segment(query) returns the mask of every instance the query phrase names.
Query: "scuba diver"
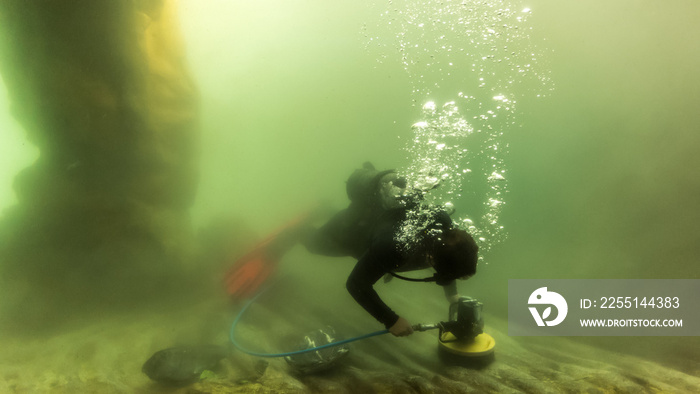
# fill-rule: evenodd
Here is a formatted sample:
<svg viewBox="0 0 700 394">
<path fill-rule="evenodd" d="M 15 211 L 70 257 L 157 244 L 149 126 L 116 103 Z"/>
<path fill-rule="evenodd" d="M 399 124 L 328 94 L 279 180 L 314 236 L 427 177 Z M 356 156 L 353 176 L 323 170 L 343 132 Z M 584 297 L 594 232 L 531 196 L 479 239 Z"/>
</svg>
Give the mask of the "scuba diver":
<svg viewBox="0 0 700 394">
<path fill-rule="evenodd" d="M 405 179 L 398 176 L 394 170 L 378 171 L 368 162 L 354 172 L 347 181 L 347 189 L 350 205 L 317 229 L 310 224 L 312 214 L 302 216 L 258 245 L 255 249 L 237 260 L 226 278 L 228 292 L 235 297 L 247 296 L 256 289 L 269 274 L 283 254 L 297 243 L 301 243 L 311 253 L 327 256 L 351 256 L 358 260 L 346 283 L 346 288 L 356 301 L 395 336 L 406 336 L 413 333 L 412 325 L 383 302 L 373 287 L 380 278 L 389 275 L 408 280 L 431 282 L 443 286 L 447 301 L 456 302 L 459 298 L 456 285 L 456 279 L 466 279 L 475 274 L 478 257 L 478 246 L 469 234 L 455 225 L 443 207 L 425 204 L 422 199 L 427 190 L 409 190 Z M 422 279 L 405 278 L 395 273 L 430 268 L 436 271 L 433 277 Z"/>
<path fill-rule="evenodd" d="M 316 209 L 301 215 L 272 234 L 243 256 L 236 259 L 225 279 L 227 290 L 235 299 L 250 298 L 233 322 L 229 334 L 232 344 L 242 352 L 258 357 L 283 357 L 296 373 L 305 374 L 326 370 L 348 352 L 347 343 L 389 332 L 395 336 L 407 336 L 416 331 L 439 329 L 438 341 L 440 358 L 459 365 L 485 365 L 493 360 L 495 340 L 483 331 L 482 304 L 473 298 L 458 296 L 455 280 L 470 278 L 476 271 L 478 247 L 472 237 L 453 223 L 444 207 L 425 203 L 424 196 L 429 189 L 407 188 L 407 182 L 392 170 L 377 171 L 371 163 L 365 163 L 362 168 L 354 171 L 347 181 L 347 193 L 351 203 L 347 208 L 336 213 L 324 224 L 317 228 L 312 225 L 323 209 Z M 281 353 L 262 353 L 248 350 L 237 342 L 234 336 L 235 328 L 244 312 L 261 292 L 257 289 L 274 271 L 278 262 L 285 253 L 300 242 L 309 252 L 327 256 L 352 256 L 357 262 L 346 282 L 346 288 L 359 305 L 384 325 L 387 329 L 335 342 L 332 329 L 318 330 L 303 337 L 305 349 Z M 413 326 L 384 303 L 372 286 L 381 278 L 389 279 L 393 276 L 410 281 L 433 282 L 442 286 L 450 304 L 449 321 Z M 172 347 L 156 352 L 143 364 L 142 371 L 151 379 L 168 385 L 185 386 L 201 379 L 203 372 L 215 367 L 228 353 L 228 348 L 214 345 L 187 345 Z M 435 273 L 432 277 L 421 279 L 404 278 L 396 273 L 433 267 Z M 319 351 L 333 346 L 336 351 Z"/>
</svg>

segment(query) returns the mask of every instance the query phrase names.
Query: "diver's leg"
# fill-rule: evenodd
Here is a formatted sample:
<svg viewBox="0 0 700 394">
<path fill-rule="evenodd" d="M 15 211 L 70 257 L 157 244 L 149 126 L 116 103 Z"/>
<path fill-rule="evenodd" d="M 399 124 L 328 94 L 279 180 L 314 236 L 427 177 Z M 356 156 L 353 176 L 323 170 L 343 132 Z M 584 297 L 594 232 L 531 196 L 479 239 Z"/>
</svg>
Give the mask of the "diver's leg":
<svg viewBox="0 0 700 394">
<path fill-rule="evenodd" d="M 309 226 L 301 232 L 301 242 L 310 253 L 334 257 L 349 256 L 353 254 L 347 244 L 347 238 L 351 235 L 352 230 L 350 225 L 352 221 L 351 214 L 347 209 L 339 212 L 334 216 L 325 224 L 319 228 L 315 228 Z"/>
<path fill-rule="evenodd" d="M 270 257 L 276 259 L 280 258 L 296 245 L 300 243 L 306 247 L 311 253 L 329 256 L 343 256 L 347 255 L 341 244 L 334 240 L 338 235 L 344 232 L 342 228 L 346 215 L 341 212 L 338 213 L 325 224 L 319 228 L 315 227 L 312 223 L 314 219 L 313 215 L 299 220 L 280 231 L 269 240 L 264 246 L 265 253 Z"/>
</svg>

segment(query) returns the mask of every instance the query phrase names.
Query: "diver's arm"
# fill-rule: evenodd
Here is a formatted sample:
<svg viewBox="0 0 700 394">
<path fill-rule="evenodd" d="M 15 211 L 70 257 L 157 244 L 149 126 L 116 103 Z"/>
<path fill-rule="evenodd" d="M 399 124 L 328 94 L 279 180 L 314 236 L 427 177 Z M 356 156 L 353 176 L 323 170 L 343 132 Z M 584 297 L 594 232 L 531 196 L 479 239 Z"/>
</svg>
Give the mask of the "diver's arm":
<svg viewBox="0 0 700 394">
<path fill-rule="evenodd" d="M 300 237 L 300 242 L 310 253 L 333 257 L 348 256 L 353 254 L 347 247 L 347 242 L 348 222 L 352 222 L 351 213 L 348 209 L 336 213 L 332 218 L 319 228 L 314 228 L 310 225 L 305 228 Z"/>
<path fill-rule="evenodd" d="M 377 259 L 371 252 L 367 252 L 357 263 L 347 280 L 346 287 L 353 298 L 369 313 L 388 328 L 390 328 L 399 321 L 399 316 L 383 302 L 373 287 L 374 283 L 388 271 L 383 265 L 381 260 Z"/>
</svg>

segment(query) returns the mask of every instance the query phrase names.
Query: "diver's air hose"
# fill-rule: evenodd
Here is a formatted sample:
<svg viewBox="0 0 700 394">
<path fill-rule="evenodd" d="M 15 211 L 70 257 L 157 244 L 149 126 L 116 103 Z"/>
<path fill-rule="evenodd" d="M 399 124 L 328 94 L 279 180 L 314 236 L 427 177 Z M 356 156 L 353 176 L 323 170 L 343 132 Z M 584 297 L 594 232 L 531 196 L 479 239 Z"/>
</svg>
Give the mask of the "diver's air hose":
<svg viewBox="0 0 700 394">
<path fill-rule="evenodd" d="M 260 357 L 283 357 L 316 351 L 327 348 L 339 346 L 348 343 L 388 333 L 388 329 L 373 332 L 347 339 L 338 341 L 315 347 L 296 351 L 280 353 L 262 353 L 248 350 L 241 346 L 236 340 L 234 332 L 236 327 L 243 315 L 246 311 L 265 290 L 262 290 L 247 302 L 235 318 L 230 329 L 229 338 L 233 345 L 239 350 L 250 355 Z"/>
</svg>

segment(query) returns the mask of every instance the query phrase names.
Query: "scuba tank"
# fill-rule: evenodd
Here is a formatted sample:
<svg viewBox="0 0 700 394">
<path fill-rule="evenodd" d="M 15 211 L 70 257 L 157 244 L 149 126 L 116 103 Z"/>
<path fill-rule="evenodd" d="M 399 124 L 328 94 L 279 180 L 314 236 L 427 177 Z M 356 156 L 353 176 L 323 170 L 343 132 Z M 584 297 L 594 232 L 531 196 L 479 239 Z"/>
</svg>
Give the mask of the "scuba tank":
<svg viewBox="0 0 700 394">
<path fill-rule="evenodd" d="M 393 169 L 381 171 L 377 171 L 374 166 L 369 162 L 365 162 L 361 168 L 356 170 L 351 174 L 346 183 L 346 191 L 351 203 L 364 207 L 380 207 L 386 210 L 405 206 L 406 190 L 407 184 L 406 179 L 399 177 Z"/>
<path fill-rule="evenodd" d="M 348 197 L 352 203 L 364 206 L 377 204 L 378 195 L 381 178 L 388 174 L 396 172 L 393 170 L 377 171 L 374 166 L 369 162 L 365 162 L 361 168 L 356 170 L 351 174 L 346 183 L 346 190 Z"/>
</svg>

